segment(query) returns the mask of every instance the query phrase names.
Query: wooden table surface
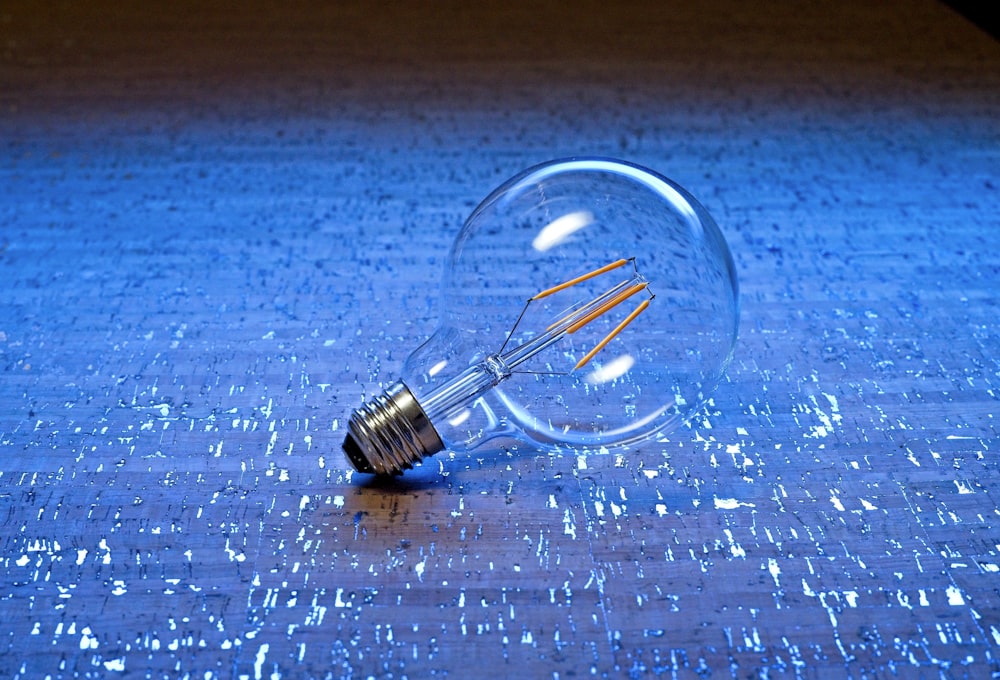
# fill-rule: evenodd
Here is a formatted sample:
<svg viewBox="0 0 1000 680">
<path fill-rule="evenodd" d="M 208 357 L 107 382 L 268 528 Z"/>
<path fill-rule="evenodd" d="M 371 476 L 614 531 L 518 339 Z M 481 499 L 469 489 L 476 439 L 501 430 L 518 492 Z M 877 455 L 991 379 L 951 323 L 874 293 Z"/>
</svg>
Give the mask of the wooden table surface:
<svg viewBox="0 0 1000 680">
<path fill-rule="evenodd" d="M 0 675 L 7 677 L 646 677 L 986 677 L 1000 672 L 1000 115 L 1000 44 L 944 5 L 924 0 L 877 3 L 607 2 L 363 3 L 47 3 L 7 0 L 0 7 Z M 714 215 L 730 242 L 742 286 L 741 336 L 730 372 L 703 415 L 668 438 L 601 455 L 548 454 L 524 446 L 465 457 L 443 453 L 398 480 L 383 482 L 352 473 L 340 450 L 349 411 L 398 373 L 404 359 L 437 325 L 433 303 L 448 247 L 466 215 L 495 185 L 536 161 L 576 154 L 610 155 L 645 164 L 685 185 Z"/>
</svg>

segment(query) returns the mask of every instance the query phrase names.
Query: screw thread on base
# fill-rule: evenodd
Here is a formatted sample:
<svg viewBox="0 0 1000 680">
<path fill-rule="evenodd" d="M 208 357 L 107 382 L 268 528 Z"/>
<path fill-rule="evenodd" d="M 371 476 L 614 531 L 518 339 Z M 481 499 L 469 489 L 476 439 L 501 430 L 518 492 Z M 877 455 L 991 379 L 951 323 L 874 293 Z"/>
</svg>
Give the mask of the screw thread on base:
<svg viewBox="0 0 1000 680">
<path fill-rule="evenodd" d="M 348 426 L 349 430 L 343 445 L 347 457 L 359 472 L 387 475 L 396 475 L 444 448 L 443 443 L 421 407 L 404 383 L 398 382 L 382 393 L 361 406 L 350 417 Z"/>
</svg>

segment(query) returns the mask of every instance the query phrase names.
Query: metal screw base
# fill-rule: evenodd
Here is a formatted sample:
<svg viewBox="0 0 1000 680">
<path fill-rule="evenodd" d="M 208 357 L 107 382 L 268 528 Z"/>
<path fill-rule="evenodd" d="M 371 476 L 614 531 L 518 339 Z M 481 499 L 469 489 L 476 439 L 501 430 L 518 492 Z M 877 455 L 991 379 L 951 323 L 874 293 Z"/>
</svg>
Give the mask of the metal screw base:
<svg viewBox="0 0 1000 680">
<path fill-rule="evenodd" d="M 429 456 L 443 449 L 444 445 L 425 413 L 404 383 L 397 382 L 384 392 L 358 408 L 349 419 L 349 431 L 343 444 L 343 450 L 357 471 L 382 475 L 397 475 Z"/>
</svg>

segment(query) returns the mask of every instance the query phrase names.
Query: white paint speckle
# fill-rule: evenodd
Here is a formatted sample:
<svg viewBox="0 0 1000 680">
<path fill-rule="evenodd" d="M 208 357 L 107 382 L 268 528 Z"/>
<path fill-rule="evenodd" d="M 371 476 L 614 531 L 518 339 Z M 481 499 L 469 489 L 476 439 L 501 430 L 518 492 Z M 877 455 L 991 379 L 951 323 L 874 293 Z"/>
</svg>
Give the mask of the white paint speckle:
<svg viewBox="0 0 1000 680">
<path fill-rule="evenodd" d="M 777 559 L 773 558 L 768 558 L 768 570 L 775 584 L 775 588 L 780 588 L 779 578 L 781 571 Z"/>
<path fill-rule="evenodd" d="M 120 658 L 105 661 L 103 664 L 107 671 L 116 672 L 125 672 L 125 661 L 124 657 Z"/>
<path fill-rule="evenodd" d="M 81 650 L 98 649 L 99 643 L 95 636 L 94 637 L 89 626 L 85 626 L 81 631 L 81 637 L 79 645 Z"/>
<path fill-rule="evenodd" d="M 267 654 L 269 650 L 269 643 L 262 643 L 257 652 L 254 664 L 254 674 L 255 680 L 261 680 L 262 677 L 263 665 L 265 663 Z"/>
<path fill-rule="evenodd" d="M 572 539 L 576 540 L 576 525 L 569 507 L 564 512 L 563 522 L 564 526 L 564 535 L 569 535 Z"/>
<path fill-rule="evenodd" d="M 714 497 L 714 505 L 715 509 L 733 510 L 742 507 L 755 507 L 755 504 L 748 502 L 741 502 L 734 498 L 722 498 Z"/>
</svg>

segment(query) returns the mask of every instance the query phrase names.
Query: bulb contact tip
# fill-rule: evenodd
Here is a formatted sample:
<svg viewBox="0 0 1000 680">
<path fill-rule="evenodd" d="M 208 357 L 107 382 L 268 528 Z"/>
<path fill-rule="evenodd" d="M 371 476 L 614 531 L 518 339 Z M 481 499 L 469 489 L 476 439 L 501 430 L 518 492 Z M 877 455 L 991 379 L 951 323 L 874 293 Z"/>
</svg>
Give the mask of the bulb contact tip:
<svg viewBox="0 0 1000 680">
<path fill-rule="evenodd" d="M 342 447 L 348 459 L 358 472 L 382 475 L 397 475 L 444 448 L 442 441 L 421 407 L 404 383 L 398 382 L 356 410 L 350 417 L 348 425 L 349 430 Z"/>
<path fill-rule="evenodd" d="M 352 434 L 348 433 L 343 443 L 342 448 L 351 463 L 358 472 L 373 474 L 375 470 L 368 461 L 363 451 Z"/>
</svg>

